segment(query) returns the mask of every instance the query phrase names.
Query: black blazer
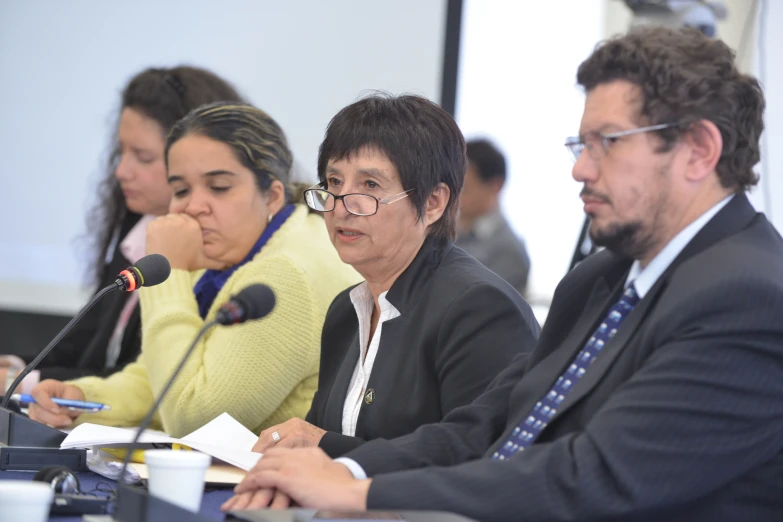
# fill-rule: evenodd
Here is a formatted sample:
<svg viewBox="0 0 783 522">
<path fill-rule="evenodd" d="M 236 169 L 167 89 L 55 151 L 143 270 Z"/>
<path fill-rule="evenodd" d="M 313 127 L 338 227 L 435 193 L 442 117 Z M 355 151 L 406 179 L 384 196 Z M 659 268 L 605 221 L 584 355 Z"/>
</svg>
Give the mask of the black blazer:
<svg viewBox="0 0 783 522">
<path fill-rule="evenodd" d="M 366 400 L 362 404 L 354 437 L 342 435 L 342 412 L 351 377 L 360 355 L 357 315 L 347 290 L 337 296 L 328 310 L 322 334 L 322 345 L 318 388 L 306 420 L 328 431 L 319 444 L 331 456 L 338 456 L 370 439 L 396 437 L 412 432 L 420 425 L 439 421 L 449 412 L 470 402 L 484 391 L 489 382 L 505 368 L 516 354 L 531 351 L 538 336 L 539 326 L 528 304 L 512 287 L 463 251 L 448 242 L 428 238 L 411 264 L 392 285 L 386 297 L 402 315 L 383 323 L 379 348 L 367 388 L 374 390 L 373 402 Z"/>
<path fill-rule="evenodd" d="M 451 510 L 483 521 L 633 521 L 637 522 L 750 521 L 783 521 L 783 240 L 763 215 L 756 213 L 744 195 L 737 195 L 698 233 L 626 319 L 616 335 L 577 384 L 534 445 L 506 462 L 489 459 L 566 367 L 618 297 L 632 262 L 605 251 L 586 259 L 560 282 L 536 349 L 529 358 L 521 356 L 472 405 L 454 411 L 439 424 L 422 427 L 412 435 L 392 441 L 373 441 L 346 456 L 355 459 L 373 478 L 367 508 Z M 426 466 L 446 466 L 399 473 L 389 472 Z"/>
<path fill-rule="evenodd" d="M 124 331 L 119 357 L 114 368 L 105 369 L 108 345 L 121 312 L 131 294 L 116 291 L 107 295 L 90 310 L 61 341 L 58 345 L 42 362 L 40 367 L 41 379 L 49 379 L 68 380 L 90 375 L 107 376 L 119 370 L 137 358 L 141 349 L 141 331 L 140 308 L 137 304 Z M 98 290 L 114 282 L 119 272 L 131 264 L 121 253 L 120 242 L 139 220 L 141 216 L 129 213 L 121 225 L 117 243 L 114 249 L 111 261 L 104 267 Z"/>
</svg>

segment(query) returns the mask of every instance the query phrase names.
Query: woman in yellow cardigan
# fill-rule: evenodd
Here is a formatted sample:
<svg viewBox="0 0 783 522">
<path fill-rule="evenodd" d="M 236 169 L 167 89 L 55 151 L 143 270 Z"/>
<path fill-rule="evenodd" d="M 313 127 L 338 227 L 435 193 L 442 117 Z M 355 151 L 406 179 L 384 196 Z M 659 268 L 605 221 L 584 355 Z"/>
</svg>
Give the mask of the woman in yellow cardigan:
<svg viewBox="0 0 783 522">
<path fill-rule="evenodd" d="M 138 425 L 201 327 L 215 316 L 217 309 L 233 295 L 252 283 L 265 283 L 276 293 L 276 308 L 264 319 L 230 327 L 218 327 L 205 334 L 160 407 L 159 426 L 174 436 L 186 435 L 225 411 L 256 433 L 292 417 L 305 417 L 317 386 L 321 330 L 329 304 L 340 291 L 360 281 L 359 275 L 339 258 L 331 244 L 322 217 L 310 213 L 303 204 L 295 204 L 287 183 L 293 157 L 281 128 L 266 113 L 250 106 L 224 103 L 201 107 L 176 124 L 168 138 L 166 148 L 168 178 L 173 194 L 169 214 L 150 223 L 147 233 L 147 253 L 160 253 L 168 258 L 173 268 L 170 278 L 161 285 L 140 290 L 142 318 L 142 353 L 136 362 L 108 378 L 89 377 L 65 383 L 53 380 L 42 381 L 32 392 L 38 404 L 30 406 L 30 417 L 59 428 L 75 422 L 90 422 L 122 426 Z M 94 414 L 82 414 L 57 407 L 50 399 L 54 397 L 109 403 L 111 410 Z"/>
</svg>

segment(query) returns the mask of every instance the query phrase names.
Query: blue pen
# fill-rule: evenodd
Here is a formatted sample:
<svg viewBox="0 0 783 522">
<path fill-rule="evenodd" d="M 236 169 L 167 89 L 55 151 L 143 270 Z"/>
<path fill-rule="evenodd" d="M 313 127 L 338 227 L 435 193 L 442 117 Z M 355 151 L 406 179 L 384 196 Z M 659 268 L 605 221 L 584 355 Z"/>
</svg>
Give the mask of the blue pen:
<svg viewBox="0 0 783 522">
<path fill-rule="evenodd" d="M 72 400 L 56 398 L 52 398 L 52 401 L 59 406 L 61 406 L 71 410 L 77 410 L 87 412 L 96 412 L 111 409 L 109 405 L 98 403 Z M 13 394 L 11 398 L 21 403 L 36 403 L 36 402 L 33 396 L 28 394 Z"/>
</svg>

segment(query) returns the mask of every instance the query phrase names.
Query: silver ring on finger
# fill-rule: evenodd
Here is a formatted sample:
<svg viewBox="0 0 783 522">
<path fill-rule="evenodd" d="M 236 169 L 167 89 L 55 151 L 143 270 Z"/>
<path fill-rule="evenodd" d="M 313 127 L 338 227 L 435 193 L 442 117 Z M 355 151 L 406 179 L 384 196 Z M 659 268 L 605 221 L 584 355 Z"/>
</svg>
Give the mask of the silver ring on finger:
<svg viewBox="0 0 783 522">
<path fill-rule="evenodd" d="M 275 444 L 279 443 L 281 440 L 281 438 L 277 430 L 272 433 L 272 438 Z"/>
</svg>

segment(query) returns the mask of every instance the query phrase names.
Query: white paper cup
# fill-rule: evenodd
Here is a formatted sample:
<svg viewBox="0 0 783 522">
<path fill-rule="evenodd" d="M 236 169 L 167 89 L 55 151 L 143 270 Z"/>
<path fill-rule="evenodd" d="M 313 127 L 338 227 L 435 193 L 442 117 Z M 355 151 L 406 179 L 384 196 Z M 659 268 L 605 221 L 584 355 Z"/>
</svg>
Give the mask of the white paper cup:
<svg viewBox="0 0 783 522">
<path fill-rule="evenodd" d="M 148 485 L 150 494 L 193 512 L 199 511 L 204 488 L 204 479 L 205 473 L 211 462 L 211 457 L 206 454 L 194 451 L 164 450 L 147 450 L 143 456 L 149 472 Z"/>
<path fill-rule="evenodd" d="M 18 521 L 33 522 L 47 522 L 54 492 L 50 484 L 42 482 L 15 480 L 0 480 L 0 522 L 14 522 Z"/>
</svg>

